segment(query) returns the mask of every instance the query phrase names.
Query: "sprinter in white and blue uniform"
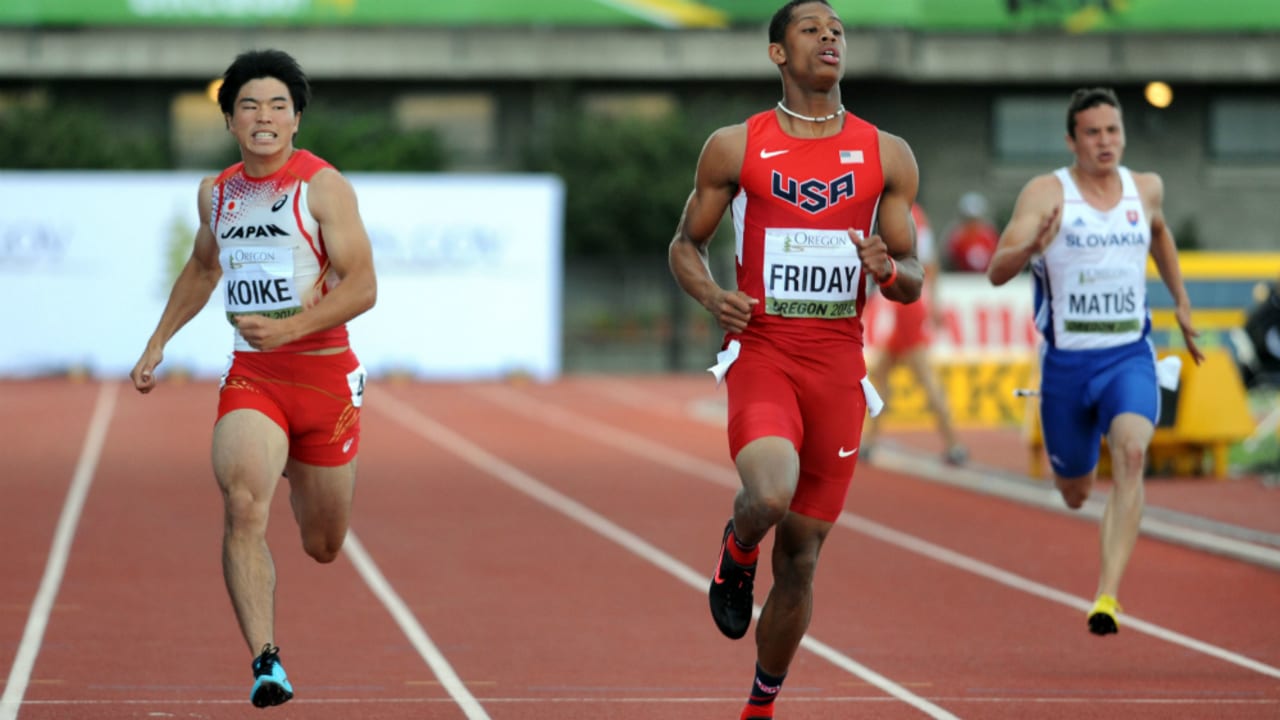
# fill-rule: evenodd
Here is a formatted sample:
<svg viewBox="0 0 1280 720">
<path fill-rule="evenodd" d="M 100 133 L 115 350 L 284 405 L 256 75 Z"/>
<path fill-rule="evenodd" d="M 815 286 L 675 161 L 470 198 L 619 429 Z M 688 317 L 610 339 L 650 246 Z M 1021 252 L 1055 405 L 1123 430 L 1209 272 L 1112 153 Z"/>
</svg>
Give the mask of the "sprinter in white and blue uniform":
<svg viewBox="0 0 1280 720">
<path fill-rule="evenodd" d="M 1058 488 L 1069 508 L 1081 508 L 1095 481 L 1102 436 L 1108 439 L 1114 484 L 1101 526 L 1102 560 L 1095 602 L 1086 619 L 1090 631 L 1101 636 L 1118 632 L 1118 586 L 1137 539 L 1143 508 L 1143 474 L 1159 408 L 1155 351 L 1149 339 L 1150 325 L 1145 278 L 1148 254 L 1152 257 L 1175 303 L 1175 314 L 1190 355 L 1197 364 L 1204 358 L 1196 346 L 1189 299 L 1181 275 L 1174 241 L 1163 214 L 1163 183 L 1158 174 L 1133 172 L 1120 164 L 1125 142 L 1120 105 L 1113 91 L 1106 88 L 1077 89 L 1068 106 L 1066 143 L 1076 158 L 1072 165 L 1032 179 L 1023 189 L 987 271 L 993 285 L 1006 283 L 1030 264 L 1034 274 L 1036 322 L 1044 340 L 1041 352 L 1041 420 L 1045 444 Z"/>
</svg>

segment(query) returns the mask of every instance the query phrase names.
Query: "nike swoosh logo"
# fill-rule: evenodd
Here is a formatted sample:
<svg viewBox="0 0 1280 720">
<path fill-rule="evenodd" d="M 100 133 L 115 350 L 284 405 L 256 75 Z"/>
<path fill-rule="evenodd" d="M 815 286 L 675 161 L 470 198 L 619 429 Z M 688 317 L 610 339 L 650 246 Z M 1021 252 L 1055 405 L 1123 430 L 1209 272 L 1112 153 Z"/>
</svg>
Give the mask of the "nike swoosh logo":
<svg viewBox="0 0 1280 720">
<path fill-rule="evenodd" d="M 766 159 L 781 155 L 789 152 L 789 149 L 786 149 L 774 151 L 767 151 L 762 149 L 760 153 L 760 159 Z"/>
<path fill-rule="evenodd" d="M 716 585 L 724 584 L 724 580 L 720 574 L 720 570 L 725 550 L 725 547 L 722 543 L 721 551 L 716 563 L 716 571 L 712 581 Z"/>
<path fill-rule="evenodd" d="M 853 450 L 846 451 L 842 446 L 838 451 L 839 457 L 844 458 L 850 457 L 858 452 L 858 448 L 855 447 Z"/>
</svg>

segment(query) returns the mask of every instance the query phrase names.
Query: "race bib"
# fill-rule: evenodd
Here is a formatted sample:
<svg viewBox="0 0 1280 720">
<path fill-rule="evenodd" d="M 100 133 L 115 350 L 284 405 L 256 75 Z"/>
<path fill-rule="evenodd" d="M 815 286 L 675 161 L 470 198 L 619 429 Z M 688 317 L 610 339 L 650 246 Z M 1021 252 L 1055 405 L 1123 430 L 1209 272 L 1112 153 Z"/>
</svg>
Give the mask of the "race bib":
<svg viewBox="0 0 1280 720">
<path fill-rule="evenodd" d="M 229 320 L 238 315 L 257 314 L 273 318 L 284 318 L 302 311 L 302 301 L 296 287 L 293 249 L 285 247 L 235 247 L 222 249 L 219 259 L 223 269 L 223 282 L 226 313 Z"/>
<path fill-rule="evenodd" d="M 356 369 L 347 375 L 347 379 L 351 395 L 352 406 L 359 409 L 363 403 L 363 399 L 367 377 L 367 372 L 363 365 L 359 365 Z"/>
<path fill-rule="evenodd" d="M 1111 334 L 1141 331 L 1145 312 L 1145 299 L 1142 293 L 1146 282 L 1137 268 L 1121 266 L 1109 267 L 1085 266 L 1072 266 L 1065 275 L 1066 303 L 1063 319 L 1063 330 L 1072 333 L 1098 333 Z"/>
<path fill-rule="evenodd" d="M 838 319 L 857 316 L 856 300 L 862 279 L 862 268 L 856 247 L 846 230 L 779 228 L 767 228 L 764 235 L 763 280 L 766 313 L 777 316 Z"/>
</svg>

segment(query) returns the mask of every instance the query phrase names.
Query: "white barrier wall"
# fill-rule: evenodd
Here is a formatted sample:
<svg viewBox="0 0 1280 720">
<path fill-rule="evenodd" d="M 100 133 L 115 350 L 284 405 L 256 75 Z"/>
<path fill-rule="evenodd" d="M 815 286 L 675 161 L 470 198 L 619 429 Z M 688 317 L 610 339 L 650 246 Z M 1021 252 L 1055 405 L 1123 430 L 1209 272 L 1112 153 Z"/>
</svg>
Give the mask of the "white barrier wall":
<svg viewBox="0 0 1280 720">
<path fill-rule="evenodd" d="M 401 372 L 422 379 L 482 379 L 522 372 L 542 380 L 556 378 L 561 368 L 561 314 L 563 185 L 552 176 L 458 176 L 349 173 L 372 243 L 380 290 L 376 308 L 349 324 L 353 347 L 371 374 Z M 98 376 L 126 377 L 158 321 L 176 273 L 188 255 L 197 222 L 196 201 L 199 173 L 0 172 L 0 299 L 6 318 L 0 349 L 0 377 L 26 377 L 81 367 Z M 169 343 L 161 370 L 182 370 L 201 377 L 218 376 L 226 366 L 233 336 L 216 291 L 207 307 Z"/>
</svg>

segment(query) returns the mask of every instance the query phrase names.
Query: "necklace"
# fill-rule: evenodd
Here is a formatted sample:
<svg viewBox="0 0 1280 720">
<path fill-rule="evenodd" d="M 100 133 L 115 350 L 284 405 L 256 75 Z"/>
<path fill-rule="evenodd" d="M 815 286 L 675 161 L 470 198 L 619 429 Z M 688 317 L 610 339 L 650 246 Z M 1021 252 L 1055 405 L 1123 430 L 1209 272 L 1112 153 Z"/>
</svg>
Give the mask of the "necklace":
<svg viewBox="0 0 1280 720">
<path fill-rule="evenodd" d="M 846 111 L 841 104 L 835 112 L 825 116 L 819 117 L 806 116 L 795 112 L 786 107 L 781 99 L 776 106 L 786 114 L 798 119 L 815 123 L 820 123 L 829 121 L 837 118 Z"/>
</svg>

